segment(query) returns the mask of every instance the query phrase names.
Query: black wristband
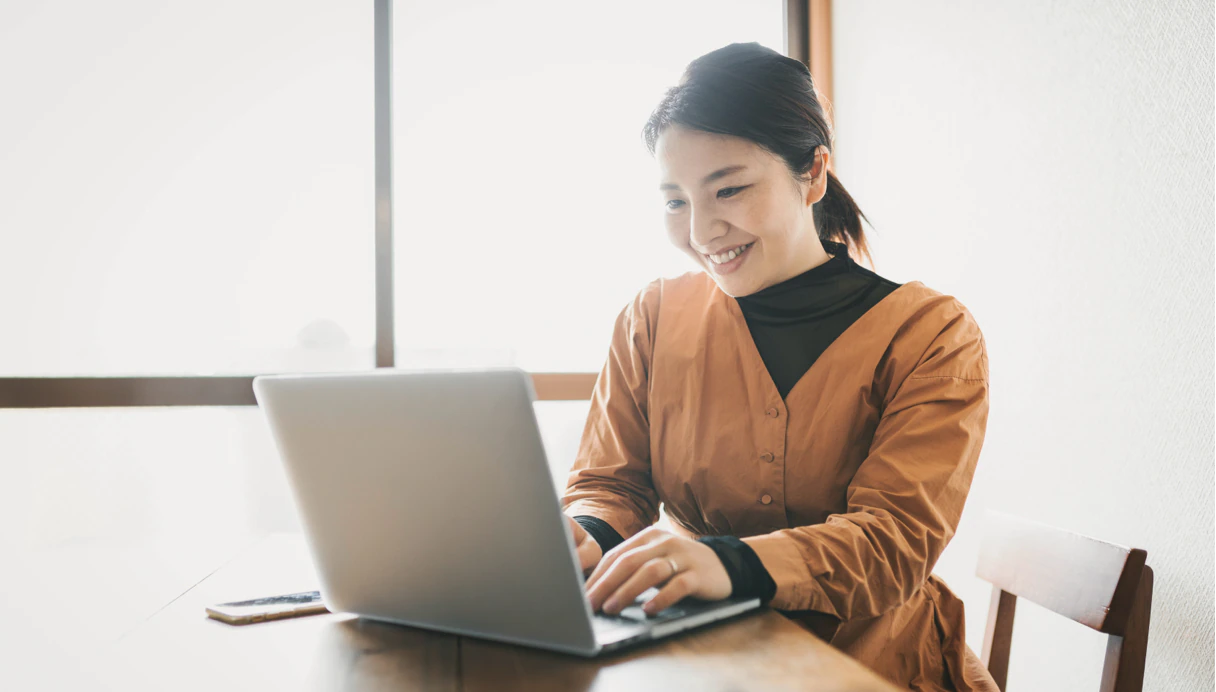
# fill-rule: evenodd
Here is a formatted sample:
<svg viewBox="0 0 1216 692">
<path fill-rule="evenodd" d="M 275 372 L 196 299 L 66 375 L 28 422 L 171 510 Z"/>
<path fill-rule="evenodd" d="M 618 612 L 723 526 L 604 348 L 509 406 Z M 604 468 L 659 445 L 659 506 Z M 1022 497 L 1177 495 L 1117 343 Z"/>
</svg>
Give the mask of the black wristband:
<svg viewBox="0 0 1216 692">
<path fill-rule="evenodd" d="M 762 604 L 766 604 L 775 596 L 777 587 L 770 574 L 753 549 L 737 537 L 731 536 L 704 536 L 696 540 L 712 548 L 723 564 L 732 584 L 731 598 L 759 598 Z"/>
<path fill-rule="evenodd" d="M 596 517 L 584 515 L 572 517 L 599 545 L 605 554 L 613 548 L 622 543 L 624 539 L 606 522 Z"/>
</svg>

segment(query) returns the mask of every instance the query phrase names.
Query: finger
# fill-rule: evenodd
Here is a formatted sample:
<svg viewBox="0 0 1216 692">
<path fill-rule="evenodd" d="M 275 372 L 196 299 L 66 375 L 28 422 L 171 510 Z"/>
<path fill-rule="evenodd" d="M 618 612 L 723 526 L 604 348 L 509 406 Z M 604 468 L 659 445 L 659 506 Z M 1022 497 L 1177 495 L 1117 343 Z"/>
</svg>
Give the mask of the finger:
<svg viewBox="0 0 1216 692">
<path fill-rule="evenodd" d="M 623 584 L 651 560 L 666 552 L 669 547 L 662 541 L 655 541 L 636 548 L 620 556 L 616 561 L 587 592 L 593 611 L 602 608 L 609 598 L 614 595 Z M 666 571 L 655 571 L 660 578 L 670 577 L 671 565 L 667 564 Z"/>
<path fill-rule="evenodd" d="M 595 571 L 586 583 L 586 592 L 591 601 L 593 609 L 598 609 L 606 597 L 652 555 L 639 554 L 638 551 L 645 551 L 662 540 L 662 533 L 644 532 L 636 535 L 615 548 L 602 558 Z"/>
<path fill-rule="evenodd" d="M 656 557 L 647 561 L 636 570 L 605 600 L 603 607 L 605 613 L 616 614 L 625 607 L 633 603 L 641 593 L 653 586 L 661 585 L 672 577 L 672 566 L 665 557 Z"/>
<path fill-rule="evenodd" d="M 658 594 L 644 604 L 643 609 L 647 615 L 652 615 L 673 605 L 693 592 L 696 578 L 695 572 L 690 570 L 679 573 L 667 581 L 660 589 Z"/>
<path fill-rule="evenodd" d="M 603 555 L 596 569 L 587 580 L 586 585 L 588 592 L 594 585 L 615 563 L 621 556 L 641 545 L 645 544 L 651 540 L 654 534 L 649 528 L 631 537 Z"/>
</svg>

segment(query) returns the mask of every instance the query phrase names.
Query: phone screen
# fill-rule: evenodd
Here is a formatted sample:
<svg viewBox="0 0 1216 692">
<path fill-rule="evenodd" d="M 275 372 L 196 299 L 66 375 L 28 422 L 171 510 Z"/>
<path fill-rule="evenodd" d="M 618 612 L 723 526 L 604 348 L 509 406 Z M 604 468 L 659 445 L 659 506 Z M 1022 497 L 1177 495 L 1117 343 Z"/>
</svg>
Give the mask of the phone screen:
<svg viewBox="0 0 1216 692">
<path fill-rule="evenodd" d="M 269 620 L 328 612 L 318 591 L 312 591 L 279 595 L 207 606 L 206 611 L 209 616 L 233 624 L 244 624 Z"/>
</svg>

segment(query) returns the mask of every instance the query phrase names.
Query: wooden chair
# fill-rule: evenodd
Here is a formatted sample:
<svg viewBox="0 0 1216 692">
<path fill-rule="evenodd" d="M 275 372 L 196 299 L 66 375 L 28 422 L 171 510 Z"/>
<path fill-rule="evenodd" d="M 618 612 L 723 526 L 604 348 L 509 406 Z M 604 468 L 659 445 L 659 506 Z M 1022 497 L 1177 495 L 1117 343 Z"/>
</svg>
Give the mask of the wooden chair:
<svg viewBox="0 0 1216 692">
<path fill-rule="evenodd" d="M 1119 546 L 1004 514 L 989 511 L 976 574 L 994 585 L 981 659 L 1003 692 L 1006 687 L 1016 600 L 1022 597 L 1109 636 L 1100 690 L 1104 692 L 1138 692 L 1142 690 L 1149 626 L 1154 571 L 1146 564 L 1147 551 Z"/>
</svg>

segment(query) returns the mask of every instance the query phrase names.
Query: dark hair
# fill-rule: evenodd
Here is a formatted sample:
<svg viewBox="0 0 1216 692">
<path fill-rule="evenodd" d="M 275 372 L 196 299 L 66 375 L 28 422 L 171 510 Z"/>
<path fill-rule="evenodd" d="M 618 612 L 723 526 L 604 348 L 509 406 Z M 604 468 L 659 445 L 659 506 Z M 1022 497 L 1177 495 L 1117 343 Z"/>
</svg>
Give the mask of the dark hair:
<svg viewBox="0 0 1216 692">
<path fill-rule="evenodd" d="M 817 147 L 824 146 L 832 150 L 832 132 L 806 64 L 754 42 L 734 43 L 701 56 L 688 65 L 678 85 L 669 89 L 646 123 L 642 133 L 648 150 L 654 156 L 657 139 L 668 126 L 675 124 L 691 129 L 746 138 L 781 158 L 796 179 L 804 180 L 814 163 Z M 852 255 L 860 254 L 871 260 L 868 244 L 861 225 L 864 215 L 833 173 L 828 170 L 825 196 L 814 206 L 814 222 L 820 240 L 844 243 Z"/>
</svg>

